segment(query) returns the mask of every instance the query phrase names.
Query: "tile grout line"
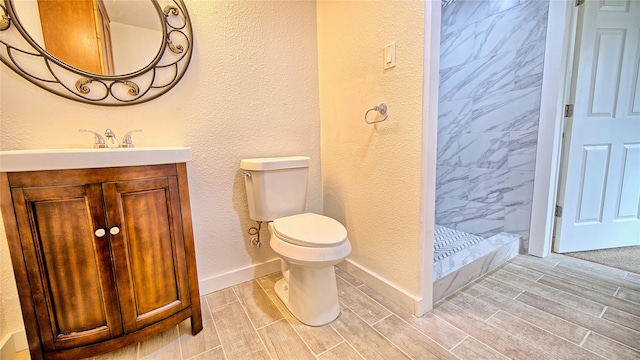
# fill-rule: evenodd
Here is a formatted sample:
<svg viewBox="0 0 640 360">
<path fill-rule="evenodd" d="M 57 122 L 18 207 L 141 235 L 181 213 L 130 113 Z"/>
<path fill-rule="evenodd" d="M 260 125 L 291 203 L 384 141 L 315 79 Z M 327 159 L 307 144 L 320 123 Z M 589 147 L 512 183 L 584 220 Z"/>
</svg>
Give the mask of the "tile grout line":
<svg viewBox="0 0 640 360">
<path fill-rule="evenodd" d="M 598 318 L 603 319 L 603 316 L 606 311 L 609 307 L 610 306 L 604 305 L 604 307 L 599 316 L 598 317 Z"/>
<path fill-rule="evenodd" d="M 333 323 L 330 323 L 331 328 L 341 337 L 342 337 L 345 343 L 349 345 L 349 347 L 355 351 L 361 358 L 366 360 L 366 357 L 361 354 L 350 342 L 346 339 L 342 335 L 333 325 Z M 344 306 L 350 309 L 349 307 L 343 304 L 343 306 Z M 354 313 L 357 317 L 358 315 Z"/>
<path fill-rule="evenodd" d="M 332 346 L 317 354 L 314 353 L 315 357 L 318 358 L 324 354 L 330 351 L 335 348 L 337 348 L 340 344 L 347 343 L 345 339 L 343 337 L 343 341 L 340 342 Z M 342 336 L 338 333 L 338 335 Z M 335 332 L 335 329 L 334 330 Z M 304 343 L 304 340 L 303 341 Z M 306 342 L 305 343 L 306 345 Z M 313 354 L 313 351 L 312 352 Z"/>
<path fill-rule="evenodd" d="M 270 359 L 274 360 L 270 352 L 262 338 L 258 332 L 258 328 L 256 328 L 255 324 L 248 312 L 239 295 L 239 291 L 236 289 L 237 285 L 232 287 L 238 299 L 239 303 L 243 310 L 247 318 L 250 322 L 254 330 L 255 334 L 263 346 L 263 348 L 266 352 Z M 256 278 L 250 281 L 257 283 L 261 290 L 260 283 L 256 281 Z M 284 318 L 284 316 L 277 307 L 276 308 Z M 271 324 L 269 324 L 262 327 L 263 328 Z M 271 322 L 274 323 L 276 322 Z"/>
<path fill-rule="evenodd" d="M 589 329 L 587 329 L 587 332 L 581 341 L 578 345 L 583 348 L 585 347 L 583 346 L 587 339 L 590 335 L 593 332 Z"/>
<path fill-rule="evenodd" d="M 453 352 L 454 349 L 465 341 L 466 339 L 471 337 L 472 339 L 471 335 L 470 335 L 465 332 L 464 334 L 466 335 L 466 336 L 452 347 L 450 348 L 452 349 L 448 349 L 449 352 Z"/>
<path fill-rule="evenodd" d="M 202 298 L 206 304 L 206 308 L 209 312 L 214 328 L 216 332 L 216 337 L 217 337 L 220 344 L 219 346 L 221 349 L 225 358 L 226 360 L 227 358 L 226 352 L 222 344 L 222 342 L 220 338 L 220 333 L 218 327 L 214 318 L 212 310 L 210 305 L 205 295 Z M 205 350 L 203 353 L 207 352 L 209 350 Z M 201 355 L 199 354 L 198 354 L 194 356 Z"/>
<path fill-rule="evenodd" d="M 575 297 L 592 304 L 602 306 L 607 306 L 591 299 L 585 298 L 558 288 L 541 283 L 540 284 L 537 280 L 533 282 L 536 283 L 541 287 L 546 288 L 555 292 L 561 293 L 570 297 Z M 567 304 L 563 302 L 556 301 L 554 295 L 554 299 L 550 299 L 549 296 L 537 294 L 537 292 L 533 292 L 529 291 L 531 293 L 536 294 L 557 302 L 561 304 L 569 307 L 575 310 L 586 314 L 591 315 L 591 314 L 575 307 L 573 305 Z M 529 280 L 516 273 L 509 273 L 514 277 L 523 279 L 524 280 Z M 497 282 L 507 285 L 513 286 L 499 279 L 489 277 Z M 526 289 L 522 289 L 519 294 L 512 298 L 512 300 L 515 300 L 526 291 Z M 482 286 L 482 284 L 479 285 Z"/>
<path fill-rule="evenodd" d="M 343 303 L 344 304 L 342 305 L 351 310 L 354 315 L 359 318 L 370 328 L 377 333 L 383 338 L 385 339 L 391 344 L 399 351 L 405 355 L 410 359 L 415 360 L 413 357 L 400 347 L 394 342 L 379 331 L 371 324 L 370 324 L 356 313 L 352 308 L 347 305 Z M 392 312 L 390 310 L 383 306 L 383 308 L 390 311 L 391 312 L 385 319 L 392 315 L 398 317 Z M 366 359 L 365 357 L 360 354 L 362 357 Z M 378 323 L 383 320 L 375 322 Z"/>
<path fill-rule="evenodd" d="M 324 351 L 319 354 L 317 354 L 312 350 L 310 345 L 307 343 L 296 328 L 287 317 L 280 309 L 275 303 L 271 296 L 270 297 L 263 285 L 258 281 L 256 281 L 258 285 L 265 293 L 267 297 L 276 308 L 280 312 L 283 317 L 279 320 L 272 323 L 274 323 L 283 320 L 289 325 L 296 334 L 302 343 L 306 346 L 309 351 L 314 357 L 314 358 L 319 359 L 320 354 L 324 353 L 330 349 Z M 343 341 L 339 343 L 331 348 L 335 347 L 341 343 L 345 341 L 343 337 Z M 275 300 L 280 301 L 277 297 L 277 295 Z M 291 316 L 295 318 L 292 313 Z M 266 325 L 261 328 L 267 327 Z M 273 290 L 275 294 L 275 289 L 273 289 Z M 282 305 L 286 307 L 284 303 Z M 339 333 L 338 335 L 342 337 Z"/>
<path fill-rule="evenodd" d="M 359 289 L 359 287 L 365 286 L 366 284 L 362 284 L 356 287 L 351 284 L 342 277 L 336 274 L 338 276 L 346 282 L 351 286 L 352 286 L 364 296 L 383 308 L 390 312 L 390 314 L 375 323 L 376 324 L 386 319 L 392 315 L 396 316 L 402 322 L 415 330 L 436 344 L 441 347 L 446 351 L 452 354 L 451 351 L 441 344 L 440 342 L 436 341 L 427 334 L 410 323 L 405 320 L 400 316 L 393 311 L 369 296 L 369 295 Z M 455 326 L 453 327 L 459 330 L 467 336 L 466 332 L 462 331 Z M 376 331 L 378 331 L 372 325 L 368 325 L 371 327 Z M 367 324 L 368 324 L 363 318 L 362 320 Z M 447 322 L 450 326 L 454 326 L 448 322 Z M 416 317 L 412 313 L 411 316 Z M 446 322 L 443 318 L 442 320 Z M 392 343 L 395 345 L 395 343 L 391 342 Z"/>
</svg>

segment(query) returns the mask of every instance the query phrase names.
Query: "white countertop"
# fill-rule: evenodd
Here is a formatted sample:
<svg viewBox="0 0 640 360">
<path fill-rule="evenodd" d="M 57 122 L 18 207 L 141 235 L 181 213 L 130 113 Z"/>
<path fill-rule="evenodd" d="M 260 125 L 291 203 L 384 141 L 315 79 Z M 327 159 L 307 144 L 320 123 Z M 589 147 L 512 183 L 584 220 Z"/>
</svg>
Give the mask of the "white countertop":
<svg viewBox="0 0 640 360">
<path fill-rule="evenodd" d="M 191 147 L 140 147 L 138 148 L 104 148 L 100 149 L 88 148 L 60 149 L 20 150 L 0 151 L 0 172 L 11 172 L 92 168 L 131 166 L 166 164 L 192 161 Z"/>
</svg>

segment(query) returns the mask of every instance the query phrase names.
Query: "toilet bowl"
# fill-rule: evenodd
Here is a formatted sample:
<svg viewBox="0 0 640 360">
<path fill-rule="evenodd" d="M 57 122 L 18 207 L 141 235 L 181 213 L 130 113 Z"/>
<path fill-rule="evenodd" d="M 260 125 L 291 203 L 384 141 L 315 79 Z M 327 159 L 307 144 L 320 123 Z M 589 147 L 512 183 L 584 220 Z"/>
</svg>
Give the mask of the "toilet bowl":
<svg viewBox="0 0 640 360">
<path fill-rule="evenodd" d="M 271 237 L 271 248 L 280 256 L 283 278 L 275 284 L 275 291 L 277 295 L 295 317 L 303 323 L 313 326 L 321 326 L 333 321 L 340 313 L 335 275 L 334 266 L 347 257 L 352 249 L 347 237 L 346 229 L 337 221 L 328 217 L 312 213 L 304 213 L 274 220 L 269 226 Z"/>
<path fill-rule="evenodd" d="M 346 230 L 340 222 L 329 217 L 309 212 L 305 212 L 309 158 L 302 156 L 290 157 L 243 159 L 240 166 L 243 171 L 250 218 L 258 222 L 269 221 L 270 243 L 271 247 L 280 258 L 283 278 L 276 283 L 275 290 L 277 295 L 295 317 L 303 323 L 312 326 L 321 326 L 333 321 L 340 312 L 334 266 L 347 257 L 351 250 Z"/>
</svg>

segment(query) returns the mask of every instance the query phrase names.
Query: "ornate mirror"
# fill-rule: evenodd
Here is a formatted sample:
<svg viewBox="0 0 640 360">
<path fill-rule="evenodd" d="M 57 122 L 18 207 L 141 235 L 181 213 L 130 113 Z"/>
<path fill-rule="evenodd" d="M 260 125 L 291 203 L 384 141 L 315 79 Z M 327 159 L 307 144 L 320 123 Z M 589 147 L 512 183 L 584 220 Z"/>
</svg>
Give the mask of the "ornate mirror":
<svg viewBox="0 0 640 360">
<path fill-rule="evenodd" d="M 8 67 L 32 83 L 46 90 L 66 98 L 86 103 L 110 106 L 130 105 L 149 101 L 169 91 L 183 76 L 191 59 L 193 39 L 190 21 L 184 0 L 4 0 L 4 6 L 0 1 L 0 59 Z"/>
</svg>

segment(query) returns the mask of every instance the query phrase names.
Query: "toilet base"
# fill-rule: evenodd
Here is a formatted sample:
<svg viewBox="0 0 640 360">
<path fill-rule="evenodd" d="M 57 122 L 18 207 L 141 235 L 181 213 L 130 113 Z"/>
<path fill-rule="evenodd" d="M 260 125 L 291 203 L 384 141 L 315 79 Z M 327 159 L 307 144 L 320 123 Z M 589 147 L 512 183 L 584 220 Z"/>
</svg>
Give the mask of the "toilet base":
<svg viewBox="0 0 640 360">
<path fill-rule="evenodd" d="M 340 312 L 334 266 L 330 266 L 318 268 L 306 268 L 288 264 L 282 261 L 283 278 L 277 282 L 274 287 L 276 294 L 294 316 L 301 322 L 307 325 L 314 326 L 321 326 L 329 323 L 337 318 Z"/>
</svg>

